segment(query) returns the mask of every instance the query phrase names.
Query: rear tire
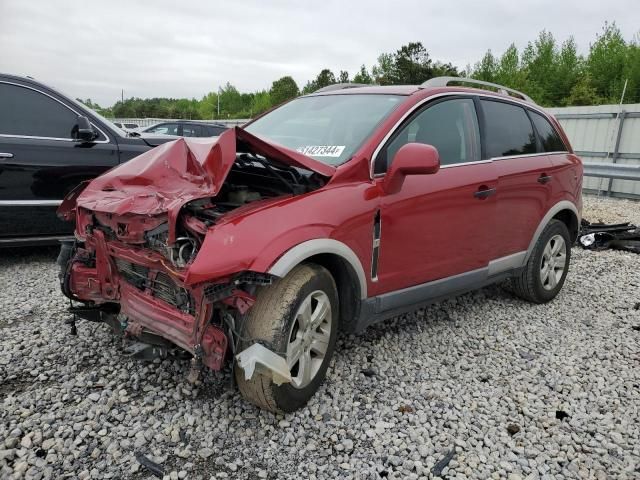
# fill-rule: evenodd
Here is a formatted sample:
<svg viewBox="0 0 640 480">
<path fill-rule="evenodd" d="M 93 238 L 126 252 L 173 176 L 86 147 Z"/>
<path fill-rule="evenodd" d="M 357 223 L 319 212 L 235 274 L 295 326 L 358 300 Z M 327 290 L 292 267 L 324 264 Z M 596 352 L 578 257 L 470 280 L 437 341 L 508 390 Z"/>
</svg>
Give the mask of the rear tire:
<svg viewBox="0 0 640 480">
<path fill-rule="evenodd" d="M 286 359 L 294 380 L 290 383 L 276 385 L 270 377 L 255 373 L 250 380 L 245 380 L 244 370 L 236 364 L 234 373 L 240 391 L 245 399 L 261 408 L 276 412 L 291 412 L 303 407 L 319 388 L 324 378 L 334 350 L 338 325 L 338 296 L 334 279 L 324 267 L 313 264 L 303 264 L 295 268 L 284 278 L 258 292 L 256 301 L 244 320 L 243 337 L 252 340 L 242 341 L 239 352 L 258 341 Z"/>
<path fill-rule="evenodd" d="M 570 263 L 571 249 L 571 240 L 569 232 L 565 224 L 558 220 L 552 219 L 542 232 L 527 263 L 521 272 L 511 280 L 511 285 L 515 294 L 521 298 L 534 303 L 545 303 L 556 297 L 564 284 Z"/>
</svg>

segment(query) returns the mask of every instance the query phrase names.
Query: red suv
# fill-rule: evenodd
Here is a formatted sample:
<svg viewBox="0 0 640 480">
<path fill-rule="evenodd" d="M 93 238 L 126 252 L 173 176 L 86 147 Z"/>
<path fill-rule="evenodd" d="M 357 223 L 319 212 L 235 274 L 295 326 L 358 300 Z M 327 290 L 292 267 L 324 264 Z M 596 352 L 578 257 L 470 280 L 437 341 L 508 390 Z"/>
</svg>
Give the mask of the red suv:
<svg viewBox="0 0 640 480">
<path fill-rule="evenodd" d="M 141 356 L 163 356 L 177 347 L 193 354 L 191 376 L 195 380 L 202 366 L 218 370 L 230 359 L 240 391 L 250 401 L 271 411 L 292 411 L 304 405 L 322 383 L 333 352 L 338 331 L 358 332 L 371 324 L 429 303 L 510 278 L 516 295 L 537 304 L 553 299 L 562 287 L 568 271 L 571 247 L 580 224 L 582 167 L 557 121 L 522 93 L 473 80 L 435 78 L 420 86 L 333 86 L 286 103 L 242 127 L 229 130 L 215 139 L 180 139 L 151 150 L 76 189 L 64 201 L 58 214 L 76 221 L 75 242 L 63 245 L 60 257 L 62 291 L 75 302 L 72 311 L 81 317 L 110 324 L 116 332 L 133 339 L 131 350 Z M 451 83 L 482 84 L 483 89 L 455 86 Z"/>
</svg>

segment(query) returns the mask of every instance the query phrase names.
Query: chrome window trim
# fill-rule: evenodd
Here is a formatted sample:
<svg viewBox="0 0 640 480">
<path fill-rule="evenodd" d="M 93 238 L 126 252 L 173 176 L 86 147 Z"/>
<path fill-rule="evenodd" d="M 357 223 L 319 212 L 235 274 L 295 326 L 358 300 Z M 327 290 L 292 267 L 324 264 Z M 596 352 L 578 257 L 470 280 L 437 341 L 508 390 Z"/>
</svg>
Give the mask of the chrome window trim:
<svg viewBox="0 0 640 480">
<path fill-rule="evenodd" d="M 471 165 L 479 164 L 492 163 L 494 159 L 487 159 L 483 160 L 458 163 L 445 165 L 440 166 L 440 169 L 452 168 Z"/>
<path fill-rule="evenodd" d="M 0 200 L 0 206 L 59 206 L 63 200 Z"/>
<path fill-rule="evenodd" d="M 462 167 L 463 166 L 482 164 L 491 163 L 496 159 L 486 159 L 484 160 L 475 161 L 467 162 L 463 162 L 454 164 L 442 165 L 439 168 L 439 170 L 450 168 Z M 386 173 L 379 173 L 374 175 L 374 179 L 384 177 Z"/>
<path fill-rule="evenodd" d="M 555 151 L 551 152 L 540 152 L 528 154 L 511 155 L 507 156 L 494 157 L 490 160 L 498 161 L 516 158 L 522 158 L 540 156 L 545 156 L 561 154 L 572 154 L 568 151 Z"/>
<path fill-rule="evenodd" d="M 26 139 L 47 140 L 51 140 L 69 142 L 75 143 L 74 139 L 69 138 L 51 137 L 32 136 L 26 135 L 3 134 L 0 134 L 0 137 L 5 138 L 17 138 Z"/>
<path fill-rule="evenodd" d="M 18 83 L 0 80 L 0 83 L 17 86 L 18 87 L 29 89 L 46 96 L 57 102 L 72 112 L 77 116 L 83 116 L 68 105 L 51 95 L 36 88 Z M 9 138 L 23 138 L 27 139 L 50 140 L 75 142 L 75 140 L 70 138 L 51 137 L 31 136 L 25 135 L 3 134 L 0 133 L 0 137 Z M 111 143 L 110 137 L 101 129 L 92 122 L 89 123 L 106 138 L 102 140 L 91 142 L 92 143 L 100 144 Z"/>
<path fill-rule="evenodd" d="M 458 92 L 452 91 L 429 96 L 423 99 L 417 103 L 400 118 L 387 133 L 383 138 L 374 151 L 369 161 L 369 167 L 370 179 L 379 178 L 384 176 L 386 172 L 377 174 L 374 173 L 374 162 L 383 147 L 389 139 L 398 129 L 404 121 L 426 103 L 437 98 L 449 96 L 474 98 L 475 97 L 480 97 L 493 99 L 536 111 L 546 118 L 549 114 L 536 105 L 518 101 L 518 99 L 504 98 L 500 96 L 483 93 Z M 439 168 L 447 168 L 478 163 L 485 163 L 489 161 L 528 156 L 541 155 L 550 155 L 560 153 L 570 153 L 568 150 L 561 152 L 540 152 L 533 154 L 516 155 L 499 157 L 471 162 L 467 162 L 442 166 Z"/>
</svg>

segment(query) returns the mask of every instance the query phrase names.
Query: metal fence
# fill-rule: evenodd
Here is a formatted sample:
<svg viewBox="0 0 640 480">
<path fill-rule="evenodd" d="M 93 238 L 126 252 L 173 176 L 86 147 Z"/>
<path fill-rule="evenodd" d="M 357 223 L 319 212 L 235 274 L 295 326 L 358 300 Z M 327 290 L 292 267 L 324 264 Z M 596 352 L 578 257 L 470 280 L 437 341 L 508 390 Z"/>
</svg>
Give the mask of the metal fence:
<svg viewBox="0 0 640 480">
<path fill-rule="evenodd" d="M 584 160 L 585 168 L 584 191 L 589 192 L 629 198 L 640 198 L 640 162 L 640 104 L 626 104 L 577 107 L 555 108 L 547 109 L 558 119 L 568 136 L 576 153 Z"/>
<path fill-rule="evenodd" d="M 148 118 L 111 118 L 109 121 L 123 123 L 132 123 L 136 124 L 140 127 L 148 127 L 160 123 L 184 120 L 186 119 Z M 235 126 L 242 125 L 249 121 L 249 119 L 222 119 L 220 120 L 196 120 L 199 122 L 223 124 L 230 127 Z"/>
</svg>

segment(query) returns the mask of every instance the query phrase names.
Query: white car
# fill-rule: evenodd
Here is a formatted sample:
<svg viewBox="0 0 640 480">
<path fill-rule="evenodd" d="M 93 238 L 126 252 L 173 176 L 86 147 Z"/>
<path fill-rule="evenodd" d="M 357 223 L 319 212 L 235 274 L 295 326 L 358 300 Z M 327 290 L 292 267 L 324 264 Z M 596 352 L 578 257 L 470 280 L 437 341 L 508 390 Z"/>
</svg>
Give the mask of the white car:
<svg viewBox="0 0 640 480">
<path fill-rule="evenodd" d="M 115 126 L 116 126 L 121 129 L 128 132 L 135 131 L 140 128 L 138 124 L 134 123 L 126 122 L 113 122 Z"/>
</svg>

